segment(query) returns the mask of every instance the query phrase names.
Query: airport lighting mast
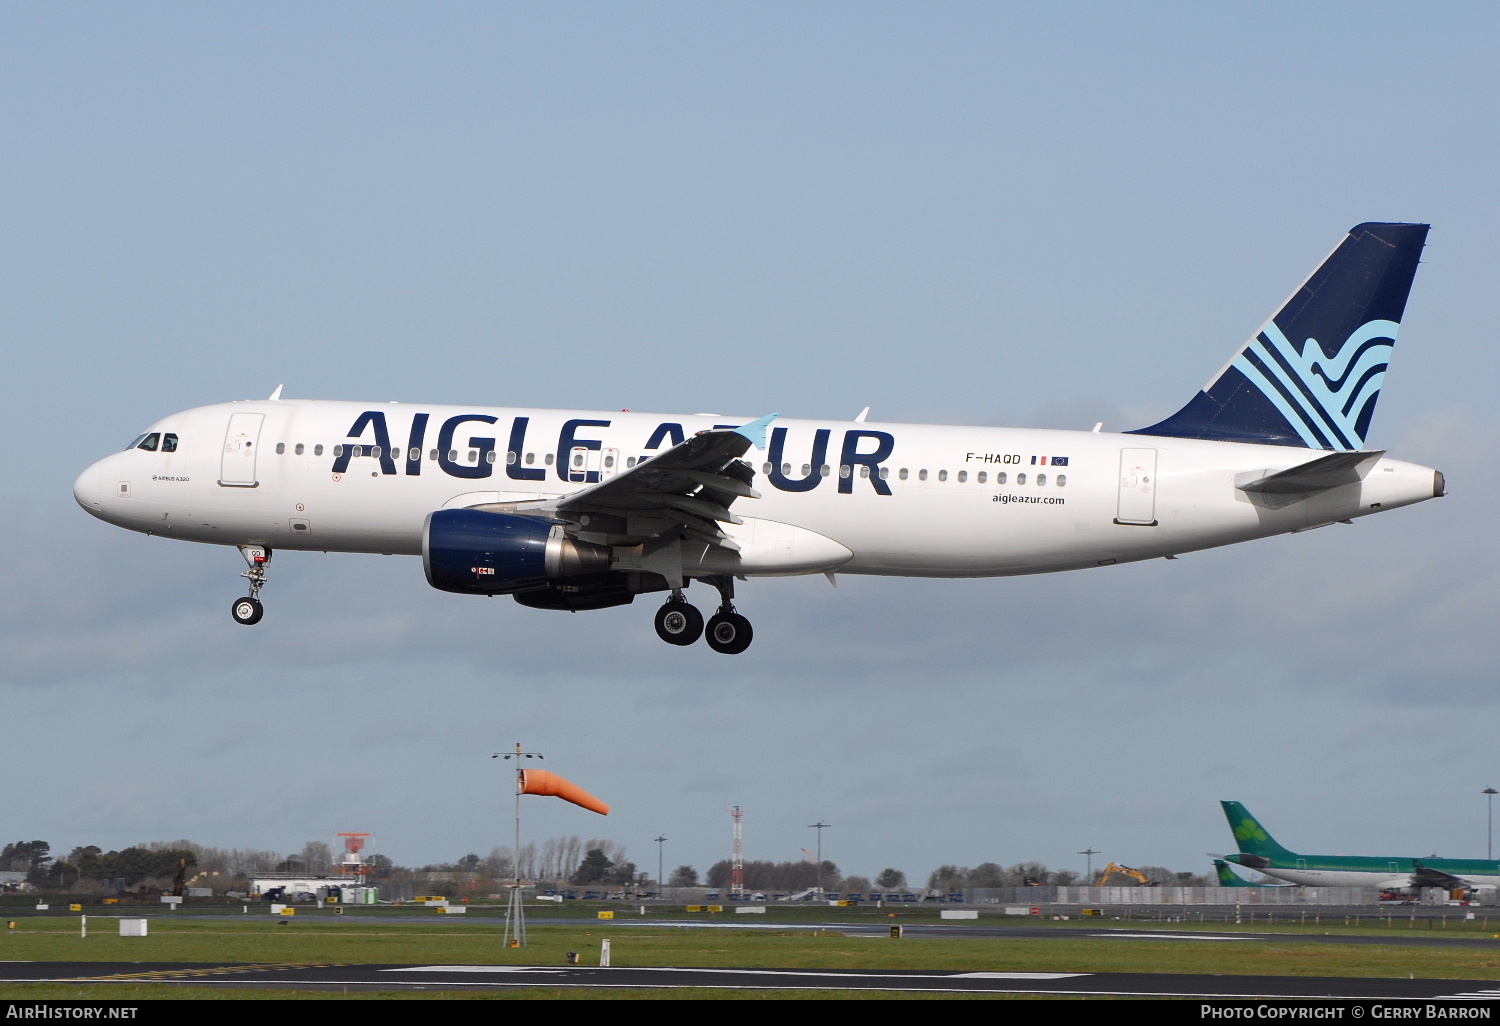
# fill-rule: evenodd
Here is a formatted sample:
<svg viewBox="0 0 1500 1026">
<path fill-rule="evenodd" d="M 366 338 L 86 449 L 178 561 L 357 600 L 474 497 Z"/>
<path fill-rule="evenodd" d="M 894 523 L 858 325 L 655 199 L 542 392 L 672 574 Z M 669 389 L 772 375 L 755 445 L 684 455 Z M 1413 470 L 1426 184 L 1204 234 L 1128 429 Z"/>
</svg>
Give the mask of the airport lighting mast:
<svg viewBox="0 0 1500 1026">
<path fill-rule="evenodd" d="M 731 866 L 731 880 L 730 885 L 731 899 L 737 898 L 743 900 L 744 884 L 743 830 L 742 825 L 743 812 L 739 806 L 734 806 L 731 811 L 733 822 L 733 844 Z"/>
<path fill-rule="evenodd" d="M 832 825 L 820 821 L 808 827 L 817 830 L 816 857 L 816 888 L 817 894 L 821 898 L 823 891 L 821 880 L 822 870 L 821 847 L 821 830 Z"/>
<path fill-rule="evenodd" d="M 665 901 L 666 888 L 664 879 L 662 878 L 663 870 L 663 846 L 665 841 L 669 839 L 663 835 L 660 835 L 653 840 L 658 844 L 658 867 L 657 890 L 659 898 Z"/>
<path fill-rule="evenodd" d="M 1091 847 L 1076 853 L 1083 854 L 1087 857 L 1086 867 L 1085 885 L 1093 886 L 1092 867 L 1092 855 L 1101 853 Z"/>
<path fill-rule="evenodd" d="M 1488 787 L 1482 792 L 1487 798 L 1488 807 L 1487 820 L 1487 860 L 1493 860 L 1493 796 L 1499 792 L 1494 787 Z"/>
</svg>

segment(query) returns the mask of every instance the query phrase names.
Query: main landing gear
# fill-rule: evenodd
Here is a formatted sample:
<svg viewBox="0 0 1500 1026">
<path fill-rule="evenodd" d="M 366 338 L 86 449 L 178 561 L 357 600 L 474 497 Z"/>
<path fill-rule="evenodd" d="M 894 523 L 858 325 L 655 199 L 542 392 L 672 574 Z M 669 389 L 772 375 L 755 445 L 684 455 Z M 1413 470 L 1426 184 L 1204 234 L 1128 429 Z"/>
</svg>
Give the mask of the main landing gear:
<svg viewBox="0 0 1500 1026">
<path fill-rule="evenodd" d="M 740 654 L 748 648 L 753 638 L 753 630 L 749 620 L 734 610 L 733 603 L 733 577 L 720 577 L 708 580 L 720 591 L 721 604 L 705 626 L 701 612 L 684 599 L 680 589 L 674 589 L 671 597 L 658 611 L 655 617 L 655 629 L 663 641 L 679 646 L 691 646 L 702 636 L 714 651 L 724 654 Z"/>
<path fill-rule="evenodd" d="M 257 597 L 267 581 L 266 567 L 273 552 L 268 546 L 244 545 L 238 547 L 250 569 L 240 575 L 250 581 L 250 595 L 235 600 L 231 608 L 231 614 L 235 621 L 244 625 L 253 625 L 262 619 L 264 612 L 263 606 Z"/>
</svg>

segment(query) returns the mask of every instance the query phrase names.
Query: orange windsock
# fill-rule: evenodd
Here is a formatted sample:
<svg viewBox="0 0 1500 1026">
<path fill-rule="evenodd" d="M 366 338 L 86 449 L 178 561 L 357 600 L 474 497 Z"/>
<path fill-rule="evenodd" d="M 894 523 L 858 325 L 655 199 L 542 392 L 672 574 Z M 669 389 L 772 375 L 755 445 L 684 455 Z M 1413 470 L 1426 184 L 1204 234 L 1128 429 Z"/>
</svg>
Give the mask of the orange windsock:
<svg viewBox="0 0 1500 1026">
<path fill-rule="evenodd" d="M 548 771 L 537 769 L 520 770 L 520 793 L 547 796 L 556 796 L 574 804 L 602 815 L 607 815 L 610 806 L 561 776 Z"/>
</svg>

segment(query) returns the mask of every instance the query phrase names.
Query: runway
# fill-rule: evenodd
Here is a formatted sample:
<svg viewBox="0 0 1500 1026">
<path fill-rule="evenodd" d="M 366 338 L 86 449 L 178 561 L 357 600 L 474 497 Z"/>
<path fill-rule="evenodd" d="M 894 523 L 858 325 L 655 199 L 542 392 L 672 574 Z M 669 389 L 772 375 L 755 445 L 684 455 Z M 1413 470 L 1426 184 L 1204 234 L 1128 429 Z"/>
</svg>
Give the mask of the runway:
<svg viewBox="0 0 1500 1026">
<path fill-rule="evenodd" d="M 39 983 L 99 984 L 158 983 L 167 986 L 247 987 L 292 989 L 431 990 L 470 992 L 530 988 L 585 989 L 669 989 L 692 988 L 799 991 L 859 991 L 1208 999 L 1225 1000 L 1500 1001 L 1500 985 L 1494 980 L 1454 980 L 1163 974 L 892 970 L 729 969 L 710 968 L 348 964 L 291 964 L 0 962 L 0 984 Z"/>
</svg>

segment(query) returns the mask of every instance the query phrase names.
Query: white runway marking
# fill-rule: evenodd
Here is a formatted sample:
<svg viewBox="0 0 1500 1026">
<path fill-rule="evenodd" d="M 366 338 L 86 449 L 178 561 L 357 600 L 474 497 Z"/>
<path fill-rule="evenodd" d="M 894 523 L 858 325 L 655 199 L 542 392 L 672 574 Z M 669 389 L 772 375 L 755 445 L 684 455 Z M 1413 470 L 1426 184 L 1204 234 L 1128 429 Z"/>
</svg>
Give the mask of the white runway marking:
<svg viewBox="0 0 1500 1026">
<path fill-rule="evenodd" d="M 717 968 L 705 967 L 627 967 L 614 967 L 631 972 L 674 973 L 711 973 L 731 975 L 756 975 L 786 977 L 810 977 L 834 979 L 896 979 L 909 980 L 932 979 L 982 979 L 1047 980 L 1064 979 L 1089 975 L 1080 973 L 1009 972 L 926 973 L 856 973 L 844 972 Z M 532 967 L 463 965 L 450 966 L 432 965 L 379 970 L 385 972 L 533 973 L 552 974 L 566 973 L 567 969 Z M 580 966 L 579 969 L 598 969 L 599 967 Z"/>
<path fill-rule="evenodd" d="M 1201 934 L 1161 933 L 1111 933 L 1096 934 L 1092 936 L 1104 938 L 1147 939 L 1191 940 L 1214 941 L 1234 941 L 1255 939 L 1247 936 L 1234 936 Z"/>
</svg>

